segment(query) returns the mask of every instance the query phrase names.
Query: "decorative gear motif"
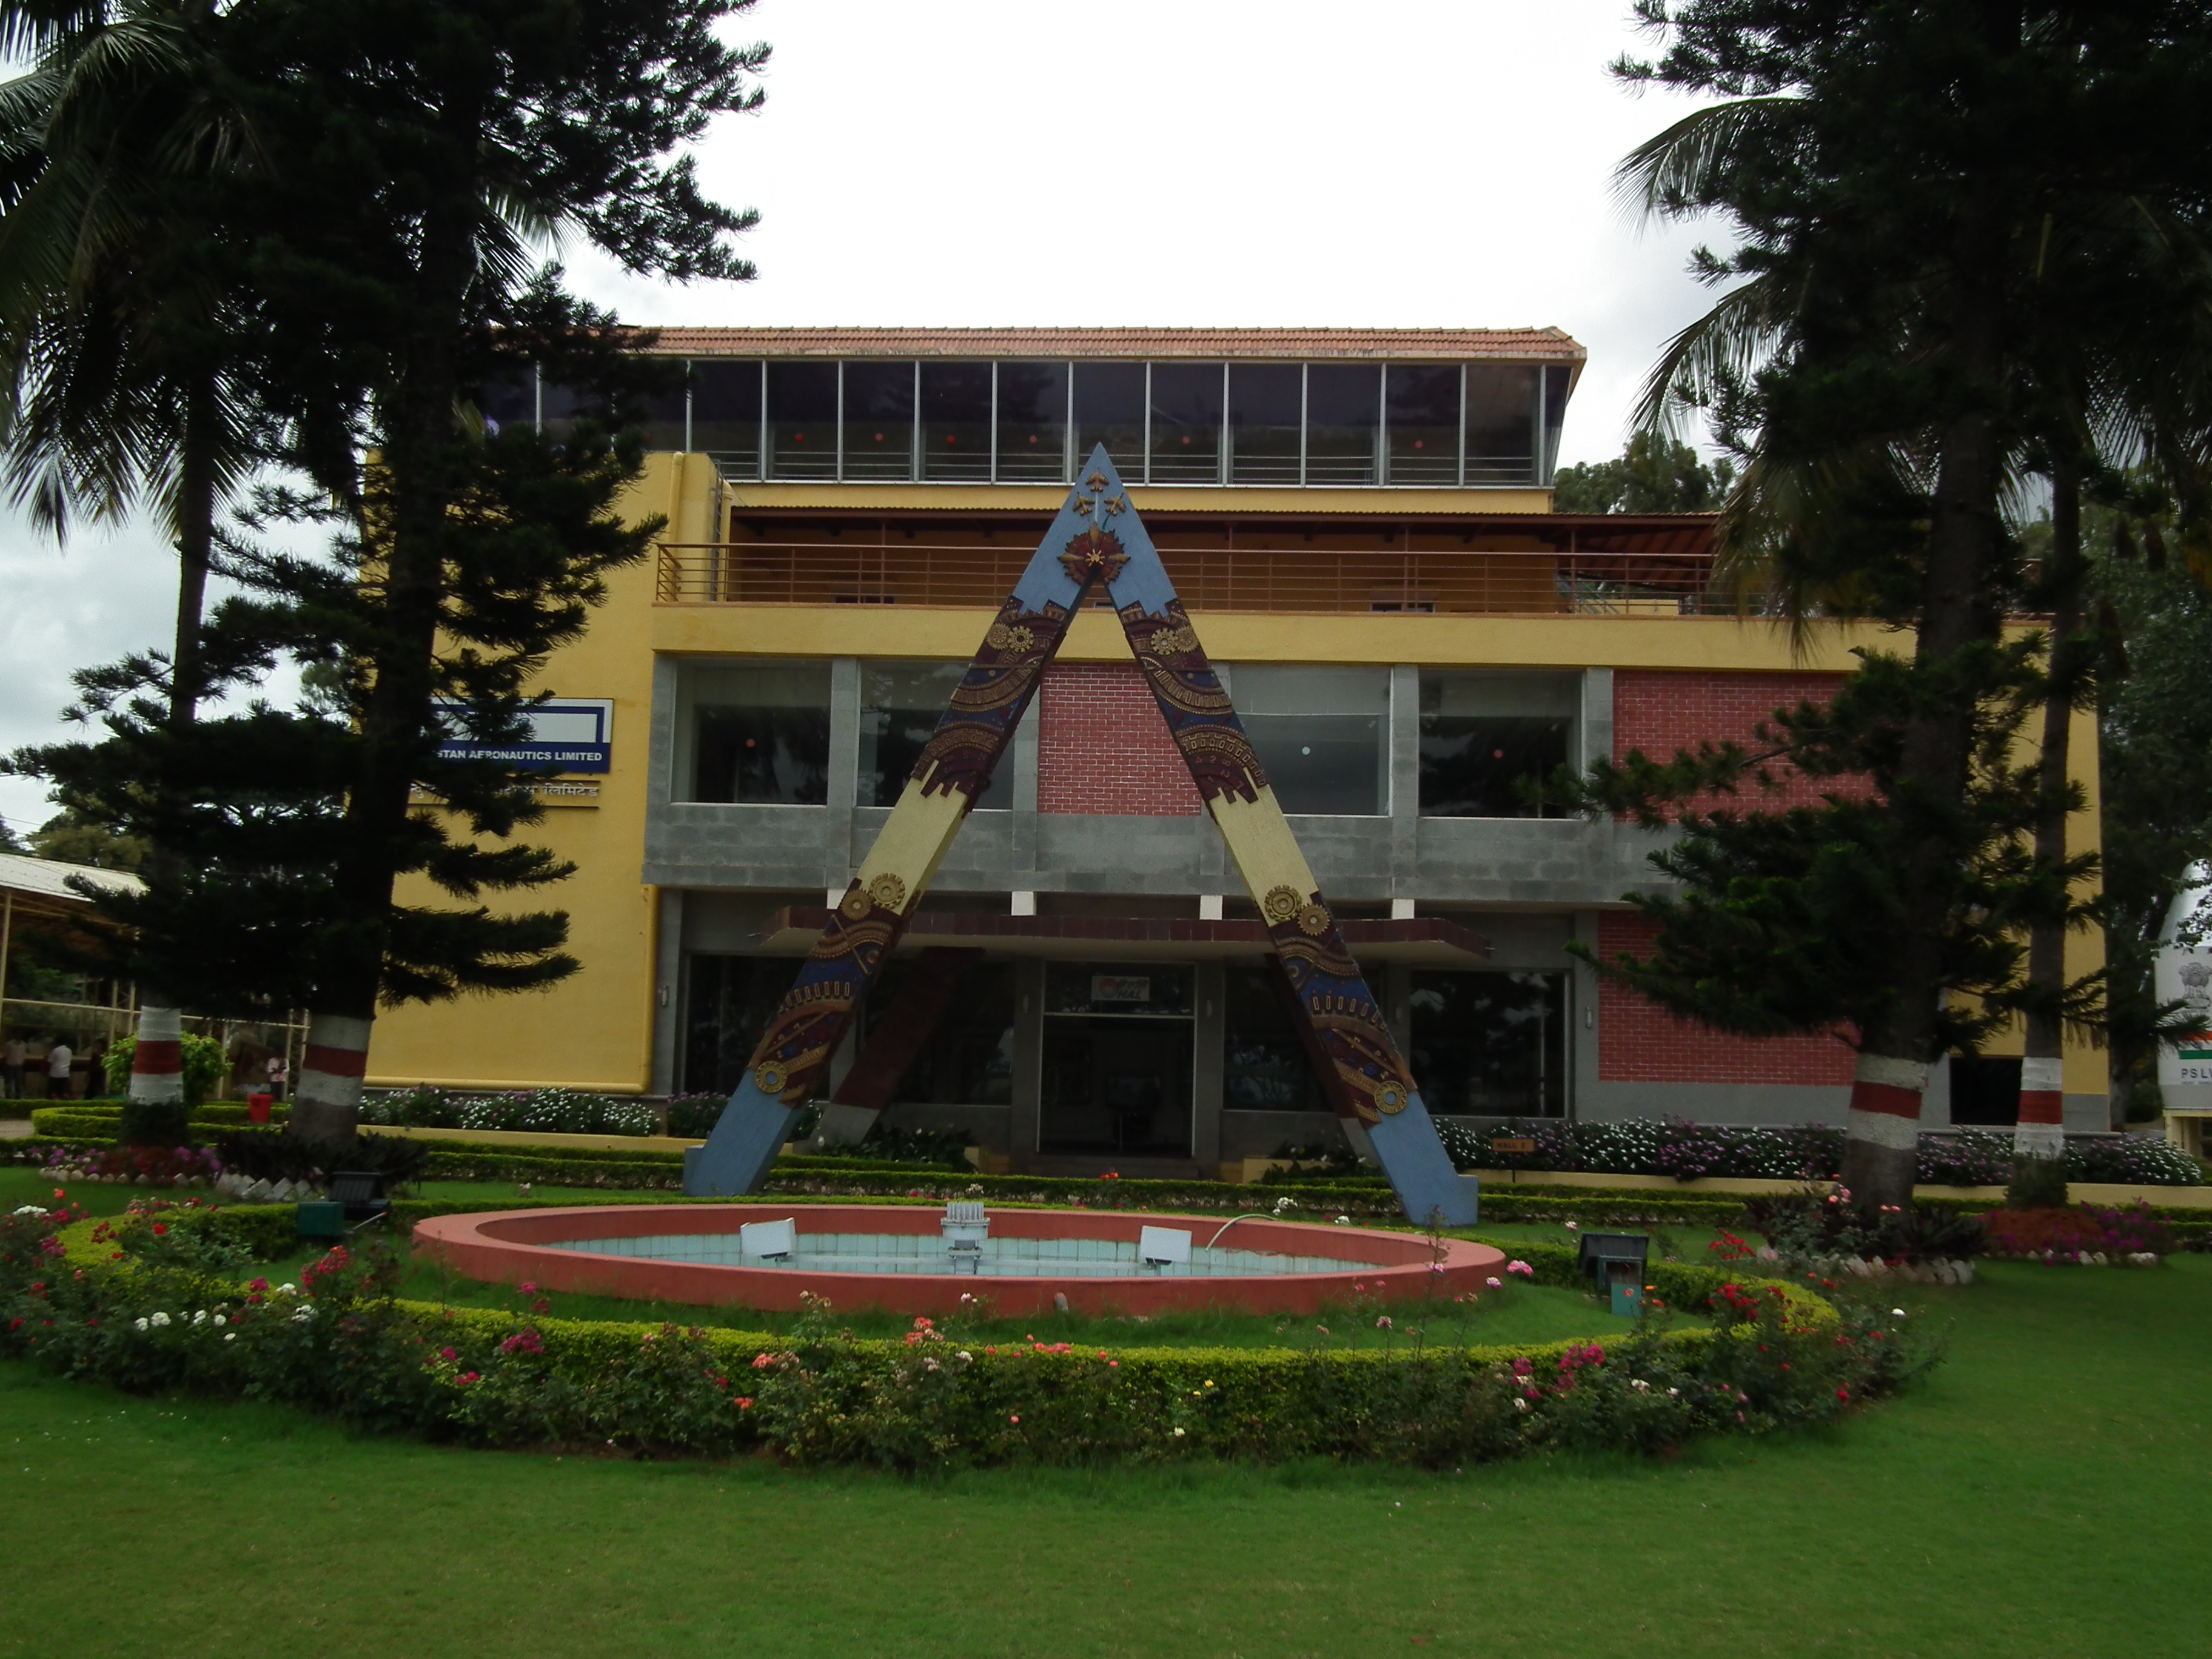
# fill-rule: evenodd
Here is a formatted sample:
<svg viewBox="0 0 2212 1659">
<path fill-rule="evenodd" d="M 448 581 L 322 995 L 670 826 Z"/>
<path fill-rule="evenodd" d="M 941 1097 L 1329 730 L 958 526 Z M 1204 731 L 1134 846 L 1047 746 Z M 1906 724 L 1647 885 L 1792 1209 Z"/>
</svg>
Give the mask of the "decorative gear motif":
<svg viewBox="0 0 2212 1659">
<path fill-rule="evenodd" d="M 1180 655 L 1197 649 L 1199 643 L 1194 629 L 1187 625 L 1180 628 L 1164 629 L 1152 635 L 1150 644 L 1153 651 L 1161 656 Z"/>
<path fill-rule="evenodd" d="M 903 881 L 894 873 L 884 872 L 871 881 L 866 890 L 867 896 L 878 907 L 895 912 L 901 910 L 906 893 Z"/>
<path fill-rule="evenodd" d="M 1268 922 L 1278 925 L 1290 921 L 1299 915 L 1303 902 L 1301 896 L 1295 890 L 1285 884 L 1274 887 L 1264 897 L 1261 906 L 1262 911 Z"/>
<path fill-rule="evenodd" d="M 770 1096 L 780 1096 L 786 1086 L 787 1078 L 785 1069 L 780 1063 L 772 1060 L 764 1062 L 754 1069 L 753 1077 L 757 1087 L 761 1093 Z"/>
<path fill-rule="evenodd" d="M 1386 1115 L 1395 1115 L 1403 1111 L 1410 1101 L 1409 1093 L 1403 1086 L 1395 1082 L 1385 1082 L 1374 1091 L 1373 1100 L 1376 1109 Z"/>
<path fill-rule="evenodd" d="M 995 621 L 986 634 L 986 643 L 992 648 L 1003 651 L 1028 652 L 1035 644 L 1035 634 L 1027 627 Z"/>
<path fill-rule="evenodd" d="M 870 914 L 872 907 L 870 893 L 856 886 L 845 896 L 838 908 L 846 917 L 856 921 L 865 920 Z"/>
<path fill-rule="evenodd" d="M 1305 905 L 1297 911 L 1297 919 L 1300 930 L 1310 937 L 1319 938 L 1328 931 L 1331 924 L 1330 913 L 1322 903 L 1315 902 Z"/>
</svg>

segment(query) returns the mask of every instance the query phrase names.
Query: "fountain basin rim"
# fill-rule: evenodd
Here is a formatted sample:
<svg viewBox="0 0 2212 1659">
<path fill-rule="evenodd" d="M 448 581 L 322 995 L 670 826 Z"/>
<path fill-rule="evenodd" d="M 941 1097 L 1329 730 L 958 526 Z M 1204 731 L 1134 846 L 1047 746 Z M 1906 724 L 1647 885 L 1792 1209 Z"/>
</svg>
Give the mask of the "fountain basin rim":
<svg viewBox="0 0 2212 1659">
<path fill-rule="evenodd" d="M 1051 1313 L 1063 1296 L 1071 1311 L 1089 1315 L 1142 1315 L 1218 1307 L 1256 1313 L 1312 1313 L 1360 1297 L 1392 1303 L 1481 1294 L 1505 1261 L 1500 1250 L 1459 1240 L 1259 1218 L 1239 1220 L 1221 1240 L 1222 1247 L 1353 1261 L 1360 1265 L 1343 1272 L 1171 1278 L 1021 1274 L 884 1273 L 757 1267 L 586 1253 L 560 1246 L 605 1238 L 734 1233 L 743 1223 L 793 1218 L 801 1236 L 854 1231 L 935 1237 L 942 1212 L 934 1207 L 799 1204 L 591 1206 L 465 1213 L 426 1218 L 413 1230 L 417 1249 L 469 1279 L 633 1300 L 797 1311 L 805 1293 L 827 1298 L 834 1308 L 932 1315 L 955 1312 L 963 1292 L 985 1296 L 1002 1317 Z M 994 1237 L 1134 1241 L 1146 1224 L 1188 1230 L 1202 1244 L 1221 1226 L 1221 1218 L 1137 1211 L 989 1210 Z"/>
</svg>

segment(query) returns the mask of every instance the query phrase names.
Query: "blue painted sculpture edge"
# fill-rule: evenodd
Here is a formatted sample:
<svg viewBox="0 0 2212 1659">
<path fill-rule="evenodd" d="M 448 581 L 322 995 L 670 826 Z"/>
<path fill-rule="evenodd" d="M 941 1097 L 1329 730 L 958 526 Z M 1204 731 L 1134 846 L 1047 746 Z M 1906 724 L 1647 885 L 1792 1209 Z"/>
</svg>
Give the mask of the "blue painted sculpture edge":
<svg viewBox="0 0 2212 1659">
<path fill-rule="evenodd" d="M 1421 1100 L 1416 1094 L 1402 1111 L 1369 1127 L 1368 1133 L 1380 1163 L 1409 1220 L 1423 1226 L 1433 1220 L 1446 1227 L 1467 1227 L 1477 1224 L 1479 1206 L 1478 1183 L 1456 1171 Z"/>
<path fill-rule="evenodd" d="M 687 1196 L 738 1196 L 757 1190 L 789 1137 L 795 1115 L 780 1098 L 762 1094 L 748 1075 L 733 1092 L 704 1146 L 685 1150 L 683 1188 Z"/>
</svg>

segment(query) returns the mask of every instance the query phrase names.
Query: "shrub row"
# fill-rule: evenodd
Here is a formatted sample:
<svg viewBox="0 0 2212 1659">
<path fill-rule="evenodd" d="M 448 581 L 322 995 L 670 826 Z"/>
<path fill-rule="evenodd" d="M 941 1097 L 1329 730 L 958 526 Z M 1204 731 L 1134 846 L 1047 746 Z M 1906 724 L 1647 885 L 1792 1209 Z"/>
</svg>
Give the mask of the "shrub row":
<svg viewBox="0 0 2212 1659">
<path fill-rule="evenodd" d="M 1662 1265 L 1651 1280 L 1665 1300 L 1757 1314 L 1723 1330 L 1645 1331 L 1613 1341 L 1482 1348 L 1074 1351 L 1066 1344 L 983 1345 L 921 1321 L 904 1344 L 841 1339 L 826 1307 L 787 1337 L 454 1310 L 392 1298 L 374 1262 L 334 1250 L 291 1288 L 214 1276 L 222 1250 L 284 1249 L 282 1206 L 262 1217 L 238 1210 L 173 1209 L 110 1222 L 0 1218 L 0 1343 L 60 1373 L 139 1389 L 187 1388 L 293 1401 L 368 1426 L 488 1445 L 565 1445 L 722 1455 L 763 1449 L 797 1463 L 859 1462 L 907 1470 L 971 1465 L 1317 1456 L 1453 1465 L 1555 1447 L 1662 1449 L 1703 1433 L 1754 1433 L 1826 1420 L 1896 1387 L 1935 1357 L 1908 1322 L 1831 1305 L 1796 1287 Z M 1542 1279 L 1572 1278 L 1571 1252 L 1520 1248 Z"/>
</svg>

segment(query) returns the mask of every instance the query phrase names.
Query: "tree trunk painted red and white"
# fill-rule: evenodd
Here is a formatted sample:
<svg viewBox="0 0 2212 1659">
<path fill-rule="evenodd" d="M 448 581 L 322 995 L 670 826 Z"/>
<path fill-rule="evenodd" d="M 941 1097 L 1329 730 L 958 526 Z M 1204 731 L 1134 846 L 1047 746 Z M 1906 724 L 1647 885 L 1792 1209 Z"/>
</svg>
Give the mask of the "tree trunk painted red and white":
<svg viewBox="0 0 2212 1659">
<path fill-rule="evenodd" d="M 2023 1158 L 2057 1158 L 2064 1155 L 2063 1060 L 2031 1054 L 2023 1060 L 2015 1141 L 2015 1152 Z"/>
<path fill-rule="evenodd" d="M 1885 1202 L 1909 1200 L 1917 1163 L 1917 1141 L 1923 1096 L 1929 1069 L 1927 1062 L 1864 1052 L 1858 1057 L 1850 1098 L 1843 1170 L 1843 1184 L 1856 1196 Z"/>
<path fill-rule="evenodd" d="M 291 1133 L 295 1139 L 310 1143 L 341 1145 L 351 1141 L 357 1124 L 374 1019 L 318 1012 L 311 1017 L 303 1060 L 295 1091 Z"/>
<path fill-rule="evenodd" d="M 184 1096 L 181 1012 L 179 1008 L 146 1005 L 138 1011 L 128 1095 L 134 1103 L 157 1104 L 180 1101 Z"/>
</svg>

